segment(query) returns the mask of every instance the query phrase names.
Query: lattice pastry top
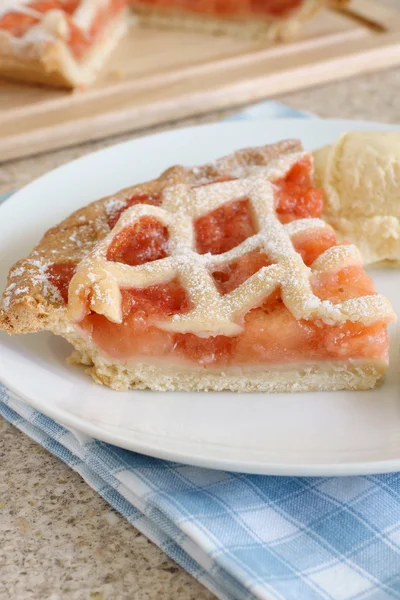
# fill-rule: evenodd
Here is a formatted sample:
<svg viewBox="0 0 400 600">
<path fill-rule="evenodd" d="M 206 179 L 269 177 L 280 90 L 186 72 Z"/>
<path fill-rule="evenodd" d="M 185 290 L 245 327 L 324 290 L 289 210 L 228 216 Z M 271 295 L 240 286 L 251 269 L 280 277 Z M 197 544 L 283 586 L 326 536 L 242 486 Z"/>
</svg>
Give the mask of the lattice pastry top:
<svg viewBox="0 0 400 600">
<path fill-rule="evenodd" d="M 301 219 L 284 225 L 280 223 L 275 212 L 274 181 L 285 176 L 291 168 L 302 157 L 303 153 L 294 153 L 272 161 L 267 167 L 254 167 L 254 172 L 244 179 L 215 183 L 195 188 L 182 184 L 164 189 L 161 207 L 139 204 L 126 210 L 112 230 L 79 265 L 69 287 L 69 310 L 72 321 L 79 321 L 85 314 L 89 298 L 90 309 L 116 323 L 122 322 L 121 288 L 143 288 L 167 282 L 178 277 L 192 305 L 188 312 L 167 317 L 156 323 L 160 328 L 181 333 L 192 332 L 199 336 L 220 335 L 236 335 L 242 330 L 241 319 L 248 311 L 257 306 L 279 287 L 283 302 L 296 319 L 320 319 L 332 325 L 349 321 L 367 324 L 392 319 L 393 311 L 388 301 L 379 294 L 350 299 L 338 304 L 321 300 L 313 293 L 310 278 L 313 271 L 335 271 L 350 265 L 361 264 L 362 260 L 357 248 L 351 245 L 333 246 L 317 258 L 310 268 L 305 265 L 300 254 L 294 250 L 291 237 L 301 233 L 330 227 L 319 219 Z M 194 221 L 228 202 L 246 198 L 250 203 L 258 232 L 227 252 L 217 255 L 197 253 L 195 245 Z M 169 233 L 169 256 L 137 266 L 108 261 L 106 257 L 111 243 L 122 230 L 145 216 L 153 216 L 167 228 Z M 250 251 L 260 249 L 266 253 L 272 264 L 262 268 L 230 293 L 221 296 L 211 274 L 215 268 L 230 263 Z"/>
<path fill-rule="evenodd" d="M 94 22 L 99 11 L 108 5 L 109 0 L 81 0 L 74 3 L 70 2 L 71 5 L 76 6 L 71 15 L 70 10 L 64 11 L 62 0 L 59 8 L 54 8 L 41 12 L 30 6 L 34 0 L 0 0 L 0 19 L 8 13 L 21 13 L 29 16 L 36 20 L 33 23 L 22 36 L 15 37 L 7 31 L 5 32 L 0 28 L 0 32 L 5 33 L 10 36 L 16 44 L 23 44 L 45 39 L 59 39 L 68 40 L 69 30 L 67 19 L 68 14 L 72 22 L 77 27 L 83 32 L 89 32 Z M 67 8 L 68 2 L 64 2 Z"/>
</svg>

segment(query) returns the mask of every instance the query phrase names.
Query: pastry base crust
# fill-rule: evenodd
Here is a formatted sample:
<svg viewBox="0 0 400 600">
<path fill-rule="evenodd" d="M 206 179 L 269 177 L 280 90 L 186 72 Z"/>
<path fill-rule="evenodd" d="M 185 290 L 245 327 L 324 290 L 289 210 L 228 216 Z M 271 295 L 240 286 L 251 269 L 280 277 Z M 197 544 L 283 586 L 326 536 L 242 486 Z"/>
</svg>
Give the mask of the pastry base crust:
<svg viewBox="0 0 400 600">
<path fill-rule="evenodd" d="M 216 391 L 280 393 L 285 392 L 329 391 L 348 390 L 367 390 L 376 387 L 382 379 L 387 368 L 385 361 L 373 360 L 355 360 L 351 362 L 335 361 L 313 362 L 300 364 L 266 365 L 264 369 L 232 368 L 224 370 L 197 368 L 162 367 L 142 363 L 132 364 L 112 362 L 103 356 L 95 349 L 78 342 L 80 349 L 75 351 L 69 360 L 74 364 L 83 364 L 89 367 L 87 370 L 96 382 L 118 390 L 126 390 L 130 388 L 142 390 L 147 389 L 155 391 Z"/>
<path fill-rule="evenodd" d="M 70 80 L 66 78 L 64 74 L 60 71 L 47 71 L 45 63 L 40 59 L 18 56 L 4 56 L 0 58 L 0 75 L 5 78 L 17 81 L 22 81 L 32 83 L 37 83 L 53 87 L 65 87 L 70 88 L 74 86 Z"/>
</svg>

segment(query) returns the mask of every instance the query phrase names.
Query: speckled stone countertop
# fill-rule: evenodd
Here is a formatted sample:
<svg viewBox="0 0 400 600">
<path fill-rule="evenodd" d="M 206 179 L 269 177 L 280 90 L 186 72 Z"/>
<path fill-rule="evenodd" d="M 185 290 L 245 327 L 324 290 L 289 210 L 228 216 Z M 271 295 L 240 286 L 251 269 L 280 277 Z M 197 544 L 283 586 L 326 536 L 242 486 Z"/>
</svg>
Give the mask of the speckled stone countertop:
<svg viewBox="0 0 400 600">
<path fill-rule="evenodd" d="M 214 597 L 115 512 L 73 472 L 62 463 L 7 423 L 0 421 L 0 599 L 35 600 L 162 600 L 210 600 Z M 377 73 L 276 98 L 294 107 L 310 111 L 324 117 L 363 119 L 400 123 L 400 69 Z M 40 156 L 0 165 L 0 192 L 17 188 L 53 168 L 83 154 L 135 136 L 125 135 Z M 191 120 L 188 124 L 217 120 L 220 114 L 201 119 Z"/>
</svg>

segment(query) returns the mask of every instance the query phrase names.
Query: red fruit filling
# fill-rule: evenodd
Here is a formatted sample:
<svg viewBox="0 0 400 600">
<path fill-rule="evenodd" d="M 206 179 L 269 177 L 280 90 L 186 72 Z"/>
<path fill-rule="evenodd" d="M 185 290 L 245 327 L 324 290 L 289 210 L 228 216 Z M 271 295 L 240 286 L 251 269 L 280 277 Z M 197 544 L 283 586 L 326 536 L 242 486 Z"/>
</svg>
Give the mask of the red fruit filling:
<svg viewBox="0 0 400 600">
<path fill-rule="evenodd" d="M 220 254 L 230 250 L 248 238 L 256 233 L 251 212 L 251 207 L 248 200 L 242 200 L 225 204 L 219 208 L 204 216 L 199 218 L 195 221 L 196 241 L 197 250 L 201 255 L 209 252 L 213 254 Z"/>
<path fill-rule="evenodd" d="M 20 11 L 14 11 L 6 12 L 0 19 L 0 29 L 6 30 L 15 37 L 22 37 L 29 29 L 40 21 L 40 17 L 34 16 L 34 12 L 43 14 L 51 10 L 61 10 L 71 17 L 79 5 L 79 0 L 45 0 L 43 1 L 33 1 L 27 4 L 26 8 L 30 9 L 30 14 Z"/>
<path fill-rule="evenodd" d="M 292 241 L 294 247 L 301 255 L 305 264 L 309 266 L 324 252 L 331 247 L 336 245 L 336 237 L 334 232 L 328 229 L 320 229 L 322 230 L 317 230 L 311 234 L 299 234 L 295 236 Z"/>
<path fill-rule="evenodd" d="M 219 336 L 204 338 L 191 334 L 179 334 L 162 330 L 157 325 L 157 320 L 175 314 L 187 312 L 190 308 L 189 298 L 177 280 L 166 284 L 148 287 L 144 290 L 136 289 L 122 290 L 123 324 L 116 324 L 109 321 L 103 316 L 92 312 L 78 324 L 106 354 L 117 359 L 152 357 L 185 360 L 193 364 L 210 366 L 251 365 L 292 361 L 341 359 L 370 357 L 385 358 L 388 346 L 388 339 L 384 322 L 368 326 L 354 323 L 332 326 L 322 323 L 295 319 L 284 305 L 278 289 L 259 307 L 248 312 L 244 319 L 244 331 L 236 337 Z M 374 293 L 374 288 L 371 280 L 359 266 L 345 268 L 333 274 L 314 274 L 312 282 L 314 292 L 318 297 L 338 302 L 351 298 Z M 269 264 L 268 258 L 261 252 L 255 251 L 242 257 L 234 263 L 213 273 L 217 286 L 222 294 L 229 293 L 260 268 Z M 66 301 L 68 284 L 75 269 L 69 265 L 55 265 L 52 271 L 52 280 Z"/>
<path fill-rule="evenodd" d="M 237 245 L 256 232 L 253 220 L 250 203 L 246 200 L 235 200 L 196 220 L 197 250 L 201 254 L 209 252 L 218 254 L 228 250 Z M 305 157 L 295 164 L 284 178 L 274 182 L 276 192 L 276 210 L 279 218 L 284 223 L 301 218 L 319 218 L 322 212 L 323 202 L 323 191 L 313 187 L 310 157 Z M 150 194 L 137 194 L 126 200 L 123 206 L 113 211 L 109 218 L 109 225 L 112 229 L 123 212 L 132 206 L 140 203 L 158 206 L 163 202 L 161 194 L 148 195 Z M 234 177 L 227 175 L 221 175 L 209 183 L 215 183 L 234 180 Z M 208 183 L 196 187 L 202 187 Z"/>
<path fill-rule="evenodd" d="M 232 291 L 244 282 L 263 267 L 271 264 L 266 254 L 259 250 L 255 250 L 242 256 L 237 260 L 227 265 L 225 265 L 212 273 L 216 285 L 221 294 L 224 295 Z"/>
<path fill-rule="evenodd" d="M 53 286 L 57 288 L 59 292 L 61 297 L 65 303 L 68 303 L 68 291 L 69 283 L 75 273 L 76 269 L 76 264 L 68 263 L 56 263 L 48 266 L 46 270 L 46 274 L 49 281 Z"/>
<path fill-rule="evenodd" d="M 154 324 L 157 320 L 175 314 L 187 312 L 190 307 L 190 303 L 184 290 L 177 280 L 167 284 L 151 286 L 143 290 L 137 289 L 121 290 L 123 323 L 117 324 L 111 322 L 101 315 L 92 312 L 80 322 L 80 326 L 89 334 L 95 343 L 109 355 L 120 359 L 135 356 L 151 356 L 162 357 L 173 352 L 175 343 L 174 335 L 157 328 Z"/>
<path fill-rule="evenodd" d="M 294 165 L 287 175 L 282 179 L 275 182 L 277 187 L 276 194 L 276 210 L 281 222 L 286 223 L 296 219 L 307 218 L 318 218 L 321 216 L 323 207 L 323 194 L 322 190 L 314 188 L 311 173 L 311 163 L 309 157 L 306 157 Z"/>
<path fill-rule="evenodd" d="M 85 317 L 79 325 L 106 354 L 117 359 L 142 358 L 166 358 L 171 361 L 184 360 L 196 365 L 234 366 L 239 365 L 259 365 L 270 363 L 372 357 L 386 357 L 388 342 L 385 324 L 380 323 L 369 326 L 351 323 L 331 327 L 323 323 L 295 319 L 282 303 L 278 290 L 259 307 L 248 312 L 244 319 L 244 331 L 235 337 L 219 336 L 202 338 L 190 333 L 184 334 L 165 331 L 157 326 L 157 320 L 169 315 L 183 313 L 190 309 L 190 303 L 178 281 L 142 290 L 122 290 L 123 324 L 110 323 L 104 316 L 92 313 Z M 342 296 L 352 297 L 353 290 Z"/>
<path fill-rule="evenodd" d="M 374 294 L 375 292 L 373 281 L 365 272 L 361 266 L 349 266 L 337 272 L 331 273 L 322 273 L 314 274 L 312 284 L 314 293 L 322 300 L 330 300 L 334 303 L 339 303 L 352 298 Z"/>
<path fill-rule="evenodd" d="M 108 223 L 111 229 L 114 227 L 122 213 L 129 208 L 137 204 L 148 204 L 158 206 L 161 204 L 162 199 L 160 193 L 152 196 L 147 194 L 137 194 L 126 200 L 123 206 L 113 211 L 109 218 Z"/>
<path fill-rule="evenodd" d="M 147 216 L 141 218 L 133 224 L 126 227 L 116 235 L 109 247 L 106 258 L 110 261 L 123 263 L 132 266 L 139 265 L 159 259 L 167 257 L 168 229 L 155 218 L 151 216 Z"/>
</svg>

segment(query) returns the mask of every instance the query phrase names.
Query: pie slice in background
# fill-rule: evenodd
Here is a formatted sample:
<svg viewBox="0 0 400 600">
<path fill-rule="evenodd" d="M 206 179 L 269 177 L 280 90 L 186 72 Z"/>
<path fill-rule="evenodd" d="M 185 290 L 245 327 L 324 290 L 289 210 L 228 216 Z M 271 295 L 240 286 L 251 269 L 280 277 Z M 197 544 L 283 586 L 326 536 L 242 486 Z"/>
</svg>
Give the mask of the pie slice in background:
<svg viewBox="0 0 400 600">
<path fill-rule="evenodd" d="M 0 76 L 18 80 L 36 82 L 59 87 L 77 87 L 86 85 L 93 81 L 112 50 L 128 29 L 129 21 L 125 0 L 36 0 L 28 1 L 16 0 L 12 2 L 0 3 Z"/>
</svg>

